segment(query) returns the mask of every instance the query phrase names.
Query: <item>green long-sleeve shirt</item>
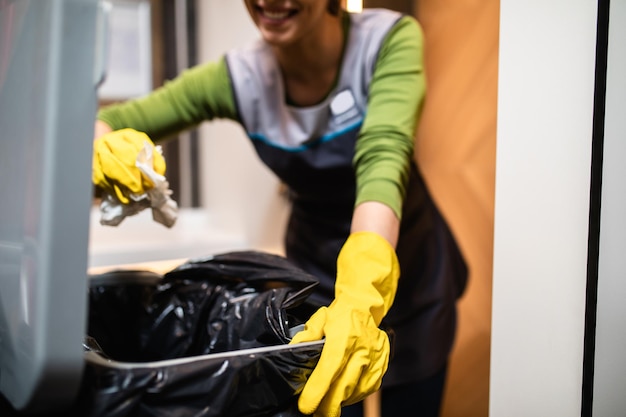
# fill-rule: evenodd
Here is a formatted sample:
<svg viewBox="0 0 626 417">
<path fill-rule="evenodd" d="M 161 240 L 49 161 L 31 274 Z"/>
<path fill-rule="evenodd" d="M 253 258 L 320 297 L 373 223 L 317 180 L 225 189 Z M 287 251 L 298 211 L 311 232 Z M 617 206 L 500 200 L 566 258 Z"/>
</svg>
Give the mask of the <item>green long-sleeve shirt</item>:
<svg viewBox="0 0 626 417">
<path fill-rule="evenodd" d="M 422 33 L 418 24 L 413 18 L 405 16 L 391 29 L 380 50 L 370 86 L 367 110 L 355 149 L 354 164 L 357 182 L 356 204 L 366 201 L 379 201 L 391 207 L 399 218 L 406 190 L 414 146 L 413 140 L 425 93 L 425 78 L 422 57 Z M 224 58 L 214 62 L 206 63 L 187 70 L 147 96 L 104 108 L 98 113 L 98 118 L 115 130 L 128 127 L 145 132 L 156 141 L 197 125 L 206 120 L 225 118 L 241 122 L 235 103 L 230 77 Z M 350 19 L 347 12 L 344 16 L 344 33 L 348 33 Z"/>
</svg>

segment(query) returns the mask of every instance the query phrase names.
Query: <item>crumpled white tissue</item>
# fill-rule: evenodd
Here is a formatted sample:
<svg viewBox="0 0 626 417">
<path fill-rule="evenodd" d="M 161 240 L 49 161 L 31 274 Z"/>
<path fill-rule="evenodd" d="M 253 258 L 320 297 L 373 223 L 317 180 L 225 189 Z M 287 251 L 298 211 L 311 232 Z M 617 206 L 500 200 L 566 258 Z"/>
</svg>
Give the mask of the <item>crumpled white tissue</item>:
<svg viewBox="0 0 626 417">
<path fill-rule="evenodd" d="M 175 224 L 178 212 L 178 204 L 170 197 L 172 192 L 169 188 L 169 184 L 165 177 L 155 172 L 153 166 L 152 147 L 146 142 L 136 160 L 136 167 L 141 171 L 143 178 L 154 186 L 145 193 L 139 195 L 135 194 L 129 194 L 130 203 L 126 204 L 122 203 L 113 195 L 104 191 L 100 207 L 101 216 L 100 223 L 103 225 L 116 226 L 120 224 L 126 217 L 134 215 L 147 208 L 151 208 L 153 220 L 169 228 Z M 161 150 L 157 145 L 157 151 Z"/>
</svg>

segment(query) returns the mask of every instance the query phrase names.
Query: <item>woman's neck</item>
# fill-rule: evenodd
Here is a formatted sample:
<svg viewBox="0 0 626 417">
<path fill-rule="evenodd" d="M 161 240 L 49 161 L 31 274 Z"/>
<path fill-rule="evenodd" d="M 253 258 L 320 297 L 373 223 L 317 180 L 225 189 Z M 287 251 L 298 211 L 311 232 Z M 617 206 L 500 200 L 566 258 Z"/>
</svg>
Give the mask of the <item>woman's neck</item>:
<svg viewBox="0 0 626 417">
<path fill-rule="evenodd" d="M 298 105 L 305 106 L 316 104 L 326 96 L 332 87 L 339 71 L 343 51 L 344 37 L 341 17 L 328 15 L 324 21 L 323 27 L 308 36 L 293 44 L 281 47 L 274 47 L 274 51 L 283 76 L 287 95 L 291 101 Z"/>
</svg>

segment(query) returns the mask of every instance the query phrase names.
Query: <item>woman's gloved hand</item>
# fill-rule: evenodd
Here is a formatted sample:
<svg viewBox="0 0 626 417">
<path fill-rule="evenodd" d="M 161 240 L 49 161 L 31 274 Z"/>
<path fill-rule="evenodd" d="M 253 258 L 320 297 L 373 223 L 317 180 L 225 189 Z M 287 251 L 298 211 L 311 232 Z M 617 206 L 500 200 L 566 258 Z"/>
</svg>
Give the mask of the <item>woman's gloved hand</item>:
<svg viewBox="0 0 626 417">
<path fill-rule="evenodd" d="M 151 188 L 152 184 L 144 179 L 136 163 L 139 153 L 147 142 L 152 147 L 153 165 L 154 171 L 160 175 L 165 175 L 166 167 L 164 158 L 151 141 L 147 134 L 131 129 L 122 129 L 105 134 L 94 141 L 92 175 L 92 180 L 95 185 L 116 196 L 124 205 L 130 202 L 129 198 L 130 194 L 141 195 Z"/>
<path fill-rule="evenodd" d="M 350 235 L 339 254 L 337 262 L 337 277 L 335 287 L 335 298 L 329 307 L 322 307 L 306 322 L 304 330 L 295 335 L 290 344 L 319 340 L 325 337 L 325 343 L 319 362 L 305 385 L 298 402 L 299 409 L 303 414 L 330 417 L 338 417 L 341 412 L 341 406 L 356 403 L 379 389 L 383 376 L 387 370 L 390 348 L 388 335 L 377 327 L 390 308 L 394 298 L 400 271 L 394 248 L 381 236 L 372 232 L 357 232 Z"/>
</svg>

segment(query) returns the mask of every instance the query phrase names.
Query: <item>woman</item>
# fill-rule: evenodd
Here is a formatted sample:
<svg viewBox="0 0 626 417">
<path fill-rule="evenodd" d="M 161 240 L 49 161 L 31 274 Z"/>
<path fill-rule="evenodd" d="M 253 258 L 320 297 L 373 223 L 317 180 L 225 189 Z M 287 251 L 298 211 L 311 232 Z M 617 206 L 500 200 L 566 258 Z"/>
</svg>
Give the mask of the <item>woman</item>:
<svg viewBox="0 0 626 417">
<path fill-rule="evenodd" d="M 243 0 L 263 39 L 245 48 L 229 51 L 221 60 L 192 68 L 147 97 L 103 109 L 98 116 L 94 157 L 94 183 L 115 193 L 123 202 L 131 192 L 140 192 L 145 185 L 115 172 L 102 172 L 112 166 L 106 159 L 130 160 L 144 141 L 143 131 L 156 141 L 209 119 L 228 118 L 241 122 L 261 158 L 289 188 L 293 203 L 285 241 L 287 258 L 320 279 L 319 291 L 311 298 L 321 306 L 291 343 L 327 338 L 321 359 L 299 397 L 300 412 L 322 416 L 359 415 L 361 406 L 340 408 L 359 401 L 382 386 L 382 416 L 438 415 L 445 378 L 447 360 L 455 333 L 455 302 L 464 289 L 467 269 L 450 231 L 435 206 L 413 160 L 413 139 L 425 93 L 421 29 L 413 18 L 380 8 L 353 15 L 342 11 L 338 0 Z"/>
</svg>

